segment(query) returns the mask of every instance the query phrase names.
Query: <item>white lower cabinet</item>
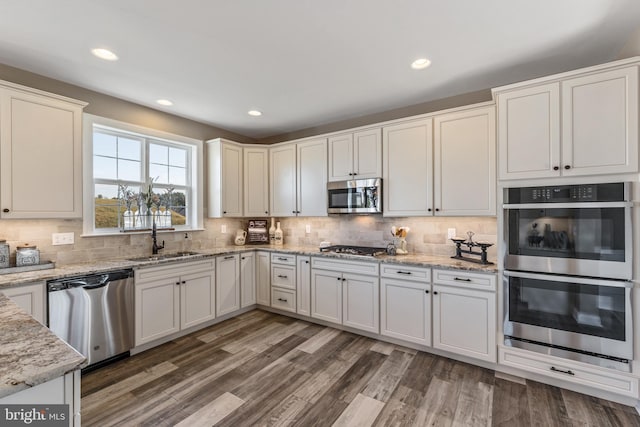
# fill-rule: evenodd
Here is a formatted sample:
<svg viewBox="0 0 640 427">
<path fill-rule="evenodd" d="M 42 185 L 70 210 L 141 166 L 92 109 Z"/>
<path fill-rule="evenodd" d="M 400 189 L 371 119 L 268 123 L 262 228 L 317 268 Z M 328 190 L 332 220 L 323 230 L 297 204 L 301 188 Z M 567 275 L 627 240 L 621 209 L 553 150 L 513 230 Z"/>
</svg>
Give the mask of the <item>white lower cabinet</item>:
<svg viewBox="0 0 640 427">
<path fill-rule="evenodd" d="M 297 300 L 296 283 L 296 256 L 291 254 L 273 253 L 271 256 L 271 306 L 275 308 L 296 313 Z"/>
<path fill-rule="evenodd" d="M 247 252 L 240 255 L 240 277 L 241 299 L 241 306 L 242 308 L 256 304 L 257 300 L 256 299 L 256 256 L 254 252 Z"/>
<path fill-rule="evenodd" d="M 311 265 L 310 257 L 306 256 L 296 256 L 296 275 L 297 273 L 296 281 L 297 303 L 297 313 L 306 316 L 310 316 L 311 312 Z"/>
<path fill-rule="evenodd" d="M 433 299 L 433 347 L 454 353 L 491 362 L 496 362 L 496 291 L 478 290 L 473 288 L 482 289 L 488 279 L 492 282 L 495 290 L 496 276 L 438 270 L 434 270 Z M 450 278 L 455 281 L 456 286 L 438 283 L 438 277 L 446 277 L 445 282 Z"/>
<path fill-rule="evenodd" d="M 621 373 L 608 369 L 547 355 L 509 347 L 501 347 L 499 351 L 499 364 L 516 368 L 548 377 L 570 382 L 575 384 L 587 386 L 638 399 L 639 395 L 639 379 L 628 374 Z"/>
<path fill-rule="evenodd" d="M 311 317 L 374 333 L 379 333 L 379 291 L 378 264 L 312 258 L 311 283 Z M 369 271 L 371 275 L 362 274 L 361 271 Z"/>
<path fill-rule="evenodd" d="M 14 286 L 2 289 L 3 293 L 24 310 L 42 324 L 46 324 L 46 311 L 45 307 L 46 293 L 46 286 L 45 282 L 36 282 L 36 283 Z"/>
<path fill-rule="evenodd" d="M 381 320 L 380 331 L 381 335 L 387 336 L 431 347 L 431 321 L 432 317 L 431 302 L 431 269 L 410 267 L 402 265 L 383 265 L 381 269 L 381 278 L 380 285 L 381 297 L 380 316 Z"/>
<path fill-rule="evenodd" d="M 216 258 L 216 310 L 218 317 L 239 310 L 241 306 L 240 295 L 240 258 L 239 254 L 232 255 L 220 256 Z"/>
<path fill-rule="evenodd" d="M 271 306 L 271 287 L 270 278 L 271 274 L 270 269 L 270 253 L 258 251 L 256 254 L 256 294 L 257 304 L 267 306 Z"/>
<path fill-rule="evenodd" d="M 215 259 L 204 261 L 180 263 L 173 263 L 156 267 L 144 268 L 135 271 L 135 346 L 149 343 L 172 334 L 215 318 Z"/>
</svg>

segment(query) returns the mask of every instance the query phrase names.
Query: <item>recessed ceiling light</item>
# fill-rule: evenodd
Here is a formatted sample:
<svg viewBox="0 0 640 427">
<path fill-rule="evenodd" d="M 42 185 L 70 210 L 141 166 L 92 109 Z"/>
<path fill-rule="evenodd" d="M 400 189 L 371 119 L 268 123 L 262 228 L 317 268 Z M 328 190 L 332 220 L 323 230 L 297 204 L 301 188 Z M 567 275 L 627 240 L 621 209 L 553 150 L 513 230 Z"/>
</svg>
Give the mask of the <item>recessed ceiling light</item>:
<svg viewBox="0 0 640 427">
<path fill-rule="evenodd" d="M 92 54 L 97 57 L 108 61 L 116 61 L 118 58 L 118 56 L 110 50 L 102 48 L 96 48 L 91 50 Z"/>
<path fill-rule="evenodd" d="M 262 115 L 262 112 L 258 110 L 252 110 L 248 111 L 248 113 L 249 115 L 257 117 Z"/>
<path fill-rule="evenodd" d="M 431 65 L 431 61 L 429 59 L 425 58 L 419 58 L 414 61 L 411 65 L 412 69 L 423 69 L 428 67 Z"/>
<path fill-rule="evenodd" d="M 166 106 L 172 106 L 173 104 L 173 102 L 169 100 L 165 99 L 158 99 L 156 102 L 161 105 Z"/>
</svg>

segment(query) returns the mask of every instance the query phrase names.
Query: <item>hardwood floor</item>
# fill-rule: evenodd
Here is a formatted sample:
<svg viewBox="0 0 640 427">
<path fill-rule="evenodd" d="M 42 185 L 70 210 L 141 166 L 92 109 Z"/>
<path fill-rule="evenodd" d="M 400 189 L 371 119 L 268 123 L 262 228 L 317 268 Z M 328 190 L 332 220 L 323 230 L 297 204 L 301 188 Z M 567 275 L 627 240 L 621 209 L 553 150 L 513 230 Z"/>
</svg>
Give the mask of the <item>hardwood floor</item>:
<svg viewBox="0 0 640 427">
<path fill-rule="evenodd" d="M 136 425 L 159 426 L 249 426 L 253 425 L 340 426 L 595 426 L 640 426 L 640 418 L 633 408 L 538 383 L 496 374 L 490 370 L 271 313 L 255 310 L 87 374 L 82 377 L 82 422 L 84 426 Z"/>
</svg>

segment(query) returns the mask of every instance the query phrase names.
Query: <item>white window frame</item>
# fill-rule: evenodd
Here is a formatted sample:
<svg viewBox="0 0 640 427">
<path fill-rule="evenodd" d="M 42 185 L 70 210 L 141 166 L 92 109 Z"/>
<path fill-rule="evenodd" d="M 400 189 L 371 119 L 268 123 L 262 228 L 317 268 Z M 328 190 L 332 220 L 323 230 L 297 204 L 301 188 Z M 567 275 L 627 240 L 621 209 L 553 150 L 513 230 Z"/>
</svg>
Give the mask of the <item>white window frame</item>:
<svg viewBox="0 0 640 427">
<path fill-rule="evenodd" d="M 175 229 L 170 231 L 180 232 L 198 230 L 202 230 L 204 221 L 203 210 L 204 197 L 203 162 L 203 141 L 170 133 L 85 113 L 83 113 L 83 120 L 83 236 L 123 235 L 120 231 L 112 228 L 108 229 L 96 229 L 94 224 L 95 210 L 93 164 L 93 135 L 94 125 L 123 133 L 128 133 L 133 136 L 151 139 L 161 142 L 186 144 L 192 146 L 190 163 L 191 167 L 191 201 L 188 211 L 188 226 L 175 226 Z M 127 233 L 143 233 L 146 231 L 133 231 Z"/>
</svg>

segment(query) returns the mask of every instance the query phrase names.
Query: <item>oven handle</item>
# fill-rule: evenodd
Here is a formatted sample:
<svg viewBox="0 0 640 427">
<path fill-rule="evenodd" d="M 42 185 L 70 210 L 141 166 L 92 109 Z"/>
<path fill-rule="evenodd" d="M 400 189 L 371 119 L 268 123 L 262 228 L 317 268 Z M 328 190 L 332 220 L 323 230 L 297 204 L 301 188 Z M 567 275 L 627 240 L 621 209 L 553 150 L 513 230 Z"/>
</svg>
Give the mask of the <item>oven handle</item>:
<svg viewBox="0 0 640 427">
<path fill-rule="evenodd" d="M 530 279 L 536 279 L 548 281 L 567 282 L 582 284 L 627 288 L 630 289 L 634 287 L 633 281 L 617 281 L 611 280 L 593 279 L 584 277 L 566 276 L 562 276 L 546 274 L 532 273 L 506 270 L 502 272 L 505 277 L 512 277 Z"/>
<path fill-rule="evenodd" d="M 547 209 L 554 208 L 558 209 L 597 208 L 630 208 L 634 206 L 633 202 L 624 201 L 620 202 L 588 202 L 566 203 L 538 203 L 516 204 L 503 204 L 503 209 Z"/>
</svg>

